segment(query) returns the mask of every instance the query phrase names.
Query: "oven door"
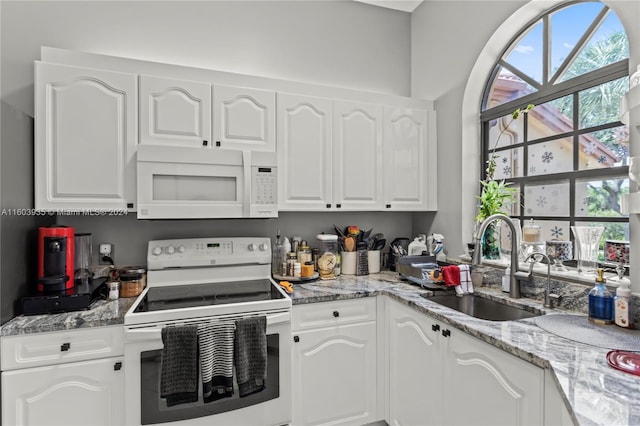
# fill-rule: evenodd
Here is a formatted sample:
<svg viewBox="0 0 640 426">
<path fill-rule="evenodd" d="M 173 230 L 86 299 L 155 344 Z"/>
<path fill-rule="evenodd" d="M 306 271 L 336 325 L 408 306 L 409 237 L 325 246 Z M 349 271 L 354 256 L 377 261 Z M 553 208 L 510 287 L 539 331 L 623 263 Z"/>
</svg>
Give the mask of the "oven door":
<svg viewBox="0 0 640 426">
<path fill-rule="evenodd" d="M 259 313 L 267 316 L 267 344 L 268 348 L 267 385 L 263 391 L 240 398 L 237 389 L 237 384 L 234 383 L 234 396 L 207 403 L 202 402 L 202 386 L 200 385 L 198 401 L 194 403 L 180 404 L 168 407 L 165 400 L 159 397 L 160 379 L 160 354 L 163 346 L 161 336 L 162 329 L 168 323 L 160 323 L 125 327 L 125 416 L 127 425 L 163 424 L 172 425 L 210 425 L 214 424 L 235 425 L 279 425 L 291 423 L 291 335 L 290 310 Z M 243 317 L 241 315 L 202 318 L 197 321 L 218 320 L 229 320 Z"/>
</svg>

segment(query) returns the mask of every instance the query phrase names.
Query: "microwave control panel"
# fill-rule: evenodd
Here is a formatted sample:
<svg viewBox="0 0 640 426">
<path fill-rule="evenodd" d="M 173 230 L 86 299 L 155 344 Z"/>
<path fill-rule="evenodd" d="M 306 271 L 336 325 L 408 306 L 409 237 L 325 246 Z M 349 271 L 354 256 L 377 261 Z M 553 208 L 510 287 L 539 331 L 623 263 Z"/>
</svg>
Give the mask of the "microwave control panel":
<svg viewBox="0 0 640 426">
<path fill-rule="evenodd" d="M 251 202 L 253 205 L 266 206 L 277 206 L 277 167 L 252 167 L 252 175 L 253 189 Z"/>
</svg>

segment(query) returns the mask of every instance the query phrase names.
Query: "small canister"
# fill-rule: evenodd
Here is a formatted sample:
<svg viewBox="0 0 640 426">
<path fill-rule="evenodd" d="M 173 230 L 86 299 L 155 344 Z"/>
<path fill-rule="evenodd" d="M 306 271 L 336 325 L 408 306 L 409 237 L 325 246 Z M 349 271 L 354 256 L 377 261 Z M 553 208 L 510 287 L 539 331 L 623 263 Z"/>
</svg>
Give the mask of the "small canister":
<svg viewBox="0 0 640 426">
<path fill-rule="evenodd" d="M 112 300 L 116 300 L 119 299 L 119 294 L 120 282 L 118 281 L 106 281 L 106 286 L 108 290 L 108 299 Z"/>
<path fill-rule="evenodd" d="M 124 267 L 119 269 L 118 273 L 120 280 L 120 297 L 126 298 L 129 297 L 136 297 L 142 292 L 146 285 L 146 269 L 139 266 L 134 266 L 132 267 Z"/>
</svg>

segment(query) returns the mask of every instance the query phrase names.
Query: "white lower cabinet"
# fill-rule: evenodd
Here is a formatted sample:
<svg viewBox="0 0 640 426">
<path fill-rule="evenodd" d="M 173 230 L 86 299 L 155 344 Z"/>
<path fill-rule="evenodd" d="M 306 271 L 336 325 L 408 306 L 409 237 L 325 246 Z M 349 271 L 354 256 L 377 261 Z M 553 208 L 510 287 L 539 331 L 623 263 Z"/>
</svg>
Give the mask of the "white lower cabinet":
<svg viewBox="0 0 640 426">
<path fill-rule="evenodd" d="M 450 326 L 430 318 L 399 302 L 389 300 L 389 414 L 391 425 L 543 425 L 544 395 L 544 370 L 470 336 Z"/>
<path fill-rule="evenodd" d="M 293 408 L 292 425 L 363 425 L 377 420 L 377 378 L 376 309 L 375 298 L 368 298 L 346 301 L 328 302 L 294 306 L 292 328 L 293 332 L 292 379 Z M 310 324 L 316 324 L 315 328 Z"/>
<path fill-rule="evenodd" d="M 121 369 L 123 357 L 110 358 L 2 372 L 2 425 L 47 426 L 58 425 L 62 426 L 109 425 L 124 425 L 124 373 Z"/>
<path fill-rule="evenodd" d="M 121 327 L 100 327 L 90 330 L 58 332 L 6 337 L 2 337 L 2 368 L 1 379 L 2 425 L 46 426 L 123 425 L 125 412 L 122 332 Z"/>
</svg>

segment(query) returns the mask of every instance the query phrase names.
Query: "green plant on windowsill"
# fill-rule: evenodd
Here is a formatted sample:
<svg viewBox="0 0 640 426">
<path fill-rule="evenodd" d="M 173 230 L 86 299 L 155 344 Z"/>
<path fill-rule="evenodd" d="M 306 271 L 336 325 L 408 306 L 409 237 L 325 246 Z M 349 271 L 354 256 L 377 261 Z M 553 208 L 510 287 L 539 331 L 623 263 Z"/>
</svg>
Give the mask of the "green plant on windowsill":
<svg viewBox="0 0 640 426">
<path fill-rule="evenodd" d="M 480 181 L 481 187 L 481 194 L 476 197 L 479 201 L 477 208 L 477 213 L 475 219 L 476 223 L 474 229 L 474 240 L 475 242 L 477 227 L 488 217 L 494 214 L 499 213 L 508 215 L 508 210 L 517 200 L 517 190 L 504 180 L 495 180 L 494 176 L 499 156 L 495 152 L 496 148 L 501 137 L 513 122 L 518 119 L 521 114 L 527 114 L 530 110 L 534 108 L 534 104 L 529 104 L 523 108 L 519 108 L 512 112 L 510 121 L 501 131 L 496 139 L 491 155 L 487 161 L 486 178 Z M 485 232 L 483 243 L 483 256 L 487 258 L 494 259 L 499 258 L 499 242 L 495 236 L 493 223 Z"/>
</svg>

